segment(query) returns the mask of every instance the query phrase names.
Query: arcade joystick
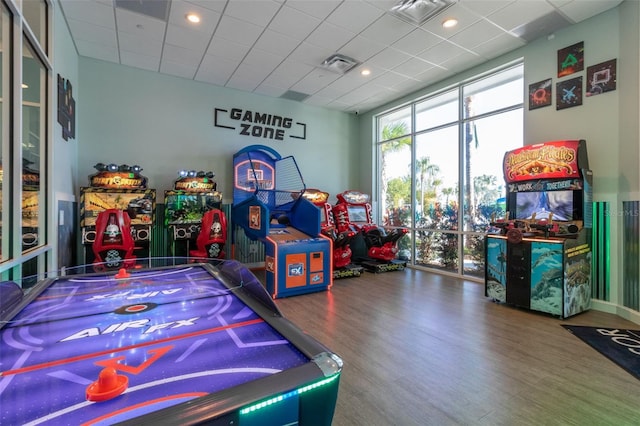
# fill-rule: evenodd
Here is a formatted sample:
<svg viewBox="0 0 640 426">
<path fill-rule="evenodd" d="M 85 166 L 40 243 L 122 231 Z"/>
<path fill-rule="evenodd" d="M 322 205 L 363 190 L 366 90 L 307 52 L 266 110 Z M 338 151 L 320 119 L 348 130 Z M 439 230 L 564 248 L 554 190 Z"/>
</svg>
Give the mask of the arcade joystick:
<svg viewBox="0 0 640 426">
<path fill-rule="evenodd" d="M 128 377 L 124 375 L 118 375 L 114 367 L 106 367 L 101 371 L 97 380 L 87 387 L 86 392 L 86 399 L 89 401 L 99 402 L 108 400 L 116 397 L 123 393 L 128 386 Z"/>
<path fill-rule="evenodd" d="M 114 278 L 118 279 L 122 279 L 129 278 L 130 276 L 130 275 L 125 268 L 120 268 L 118 272 L 114 277 Z"/>
</svg>

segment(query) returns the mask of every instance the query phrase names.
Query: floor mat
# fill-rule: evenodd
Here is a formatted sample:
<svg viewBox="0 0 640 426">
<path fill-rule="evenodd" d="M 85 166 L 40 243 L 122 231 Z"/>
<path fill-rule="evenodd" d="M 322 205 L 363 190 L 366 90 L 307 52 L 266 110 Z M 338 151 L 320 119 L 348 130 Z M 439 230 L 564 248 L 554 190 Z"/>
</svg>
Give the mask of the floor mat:
<svg viewBox="0 0 640 426">
<path fill-rule="evenodd" d="M 568 330 L 576 336 L 624 369 L 635 377 L 640 379 L 640 330 L 604 328 L 582 326 L 562 325 Z"/>
</svg>

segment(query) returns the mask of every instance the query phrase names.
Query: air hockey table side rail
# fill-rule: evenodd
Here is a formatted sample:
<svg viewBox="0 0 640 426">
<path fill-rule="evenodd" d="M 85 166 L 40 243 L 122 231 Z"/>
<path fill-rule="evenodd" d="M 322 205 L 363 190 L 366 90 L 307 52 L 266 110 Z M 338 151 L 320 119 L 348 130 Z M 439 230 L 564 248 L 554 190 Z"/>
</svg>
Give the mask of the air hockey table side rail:
<svg viewBox="0 0 640 426">
<path fill-rule="evenodd" d="M 336 403 L 341 371 L 343 366 L 341 358 L 315 339 L 301 330 L 283 316 L 266 290 L 252 272 L 239 262 L 213 260 L 209 263 L 197 263 L 224 284 L 237 297 L 306 356 L 310 362 L 227 389 L 213 393 L 176 405 L 147 413 L 142 417 L 126 419 L 119 423 L 125 425 L 154 424 L 158 425 L 193 424 L 236 425 L 257 425 L 280 424 L 284 421 L 291 424 L 331 425 Z M 24 292 L 17 283 L 9 281 L 0 283 L 0 330 L 55 282 L 70 276 L 91 277 L 101 275 L 117 275 L 123 271 L 90 274 L 90 264 L 69 270 L 61 271 L 36 278 L 37 283 Z M 143 265 L 153 265 L 153 270 L 191 267 L 195 264 L 175 264 L 176 259 L 167 259 L 163 267 L 161 259 L 141 260 Z M 29 277 L 31 283 L 35 277 Z"/>
</svg>

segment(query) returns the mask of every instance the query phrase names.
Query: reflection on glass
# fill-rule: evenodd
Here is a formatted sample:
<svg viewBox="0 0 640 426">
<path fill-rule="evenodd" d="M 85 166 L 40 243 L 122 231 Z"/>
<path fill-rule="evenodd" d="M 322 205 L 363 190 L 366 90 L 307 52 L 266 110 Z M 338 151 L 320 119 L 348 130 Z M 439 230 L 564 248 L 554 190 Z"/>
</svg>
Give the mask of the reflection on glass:
<svg viewBox="0 0 640 426">
<path fill-rule="evenodd" d="M 386 114 L 378 119 L 378 141 L 386 141 L 408 135 L 412 132 L 411 109 L 412 108 L 406 107 Z"/>
<path fill-rule="evenodd" d="M 38 58 L 34 55 L 31 46 L 25 41 L 23 45 L 23 71 L 22 82 L 23 86 L 22 127 L 22 207 L 22 250 L 26 251 L 44 243 L 42 233 L 45 207 L 43 185 L 42 179 L 44 178 L 43 167 L 45 163 L 43 138 L 44 124 L 41 105 L 44 95 L 45 68 Z"/>
<path fill-rule="evenodd" d="M 8 235 L 8 224 L 7 216 L 2 212 L 11 212 L 9 199 L 10 193 L 4 185 L 6 184 L 4 177 L 11 175 L 10 162 L 3 155 L 8 154 L 11 141 L 9 136 L 10 120 L 10 83 L 11 85 L 10 72 L 11 46 L 9 32 L 11 27 L 10 23 L 10 19 L 4 5 L 0 5 L 0 80 L 2 83 L 0 85 L 0 138 L 2 142 L 0 152 L 0 260 L 4 260 L 8 258 L 9 250 L 9 238 L 3 238 L 3 235 Z"/>
<path fill-rule="evenodd" d="M 477 235 L 463 235 L 463 250 L 464 256 L 463 271 L 464 275 L 467 275 L 479 278 L 484 278 L 484 267 L 485 263 L 484 252 L 484 234 Z"/>
<path fill-rule="evenodd" d="M 381 144 L 379 149 L 380 157 L 379 163 L 380 177 L 379 183 L 383 216 L 382 221 L 383 226 L 411 226 L 411 148 L 411 138 L 401 138 Z"/>
<path fill-rule="evenodd" d="M 47 53 L 47 34 L 46 11 L 47 6 L 45 0 L 22 0 L 22 9 L 26 22 L 38 41 L 42 49 Z"/>
<path fill-rule="evenodd" d="M 458 230 L 458 202 L 457 198 L 459 173 L 458 168 L 458 128 L 456 124 L 439 130 L 420 134 L 416 138 L 416 155 L 415 168 L 416 190 L 416 215 L 418 228 Z"/>
<path fill-rule="evenodd" d="M 415 264 L 421 266 L 426 266 L 457 273 L 459 260 L 458 253 L 458 235 L 453 233 L 440 232 L 416 231 L 415 260 Z"/>
<path fill-rule="evenodd" d="M 431 98 L 416 104 L 416 131 L 420 131 L 429 129 L 446 124 L 457 122 L 459 114 L 458 90 L 454 90 Z"/>
</svg>

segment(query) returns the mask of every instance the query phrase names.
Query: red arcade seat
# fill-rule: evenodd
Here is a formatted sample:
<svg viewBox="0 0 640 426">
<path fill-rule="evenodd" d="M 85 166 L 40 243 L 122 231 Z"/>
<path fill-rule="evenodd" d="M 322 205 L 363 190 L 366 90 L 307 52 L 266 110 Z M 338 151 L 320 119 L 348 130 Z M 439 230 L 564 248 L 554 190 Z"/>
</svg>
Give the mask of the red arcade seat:
<svg viewBox="0 0 640 426">
<path fill-rule="evenodd" d="M 134 245 L 134 241 L 131 233 L 130 216 L 125 212 L 118 209 L 108 209 L 99 213 L 96 220 L 96 237 L 92 247 L 95 256 L 94 267 L 95 271 L 102 271 L 108 269 L 131 268 L 135 263 L 135 256 L 133 255 Z"/>
<path fill-rule="evenodd" d="M 189 251 L 190 257 L 207 258 L 225 259 L 224 245 L 226 242 L 227 227 L 225 214 L 220 209 L 212 209 L 205 212 L 202 218 L 200 231 L 196 241 L 197 249 Z"/>
</svg>

